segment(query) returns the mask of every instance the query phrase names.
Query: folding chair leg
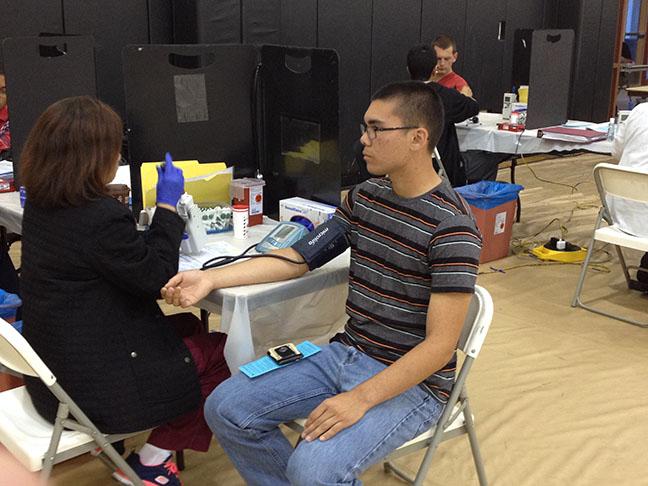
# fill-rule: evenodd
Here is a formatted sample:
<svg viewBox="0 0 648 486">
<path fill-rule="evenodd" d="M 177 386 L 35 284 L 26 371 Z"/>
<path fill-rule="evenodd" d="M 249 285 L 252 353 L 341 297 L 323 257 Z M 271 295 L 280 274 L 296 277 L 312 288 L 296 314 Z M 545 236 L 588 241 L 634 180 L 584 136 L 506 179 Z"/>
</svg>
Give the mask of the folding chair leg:
<svg viewBox="0 0 648 486">
<path fill-rule="evenodd" d="M 178 467 L 179 470 L 182 471 L 185 469 L 184 450 L 177 450 L 176 453 L 176 463 Z"/>
<path fill-rule="evenodd" d="M 648 323 L 646 323 L 608 312 L 583 303 L 580 298 L 584 284 L 587 270 L 593 251 L 595 240 L 593 236 L 589 246 L 586 258 L 582 265 L 579 280 L 577 286 L 571 305 L 573 307 L 580 307 L 591 312 L 618 320 L 642 328 L 648 328 Z M 630 279 L 626 264 L 621 249 L 615 245 L 620 259 L 620 263 L 623 269 L 626 280 L 630 288 Z M 594 232 L 597 230 L 602 220 L 604 208 L 601 208 Z"/>
<path fill-rule="evenodd" d="M 594 237 L 590 242 L 587 254 L 585 259 L 581 267 L 581 270 L 575 293 L 572 300 L 571 306 L 574 307 L 582 306 L 580 299 L 586 276 L 590 260 L 592 255 L 595 242 Z"/>
<path fill-rule="evenodd" d="M 45 484 L 47 483 L 51 472 L 58 447 L 63 430 L 63 421 L 69 416 L 69 409 L 67 405 L 60 403 L 58 409 L 52 435 L 49 446 L 43 461 L 43 467 L 41 473 L 41 481 Z"/>
<path fill-rule="evenodd" d="M 392 473 L 400 479 L 409 484 L 414 484 L 415 479 L 403 471 L 398 467 L 394 465 L 392 461 L 384 461 L 383 466 L 385 473 Z"/>
<path fill-rule="evenodd" d="M 582 302 L 580 301 L 580 297 L 586 276 L 587 268 L 589 264 L 593 251 L 595 243 L 595 234 L 599 227 L 602 221 L 604 208 L 601 208 L 598 214 L 596 223 L 588 249 L 586 257 L 581 267 L 581 270 L 575 293 L 571 305 L 573 307 L 582 306 Z"/>
<path fill-rule="evenodd" d="M 434 435 L 430 444 L 427 449 L 423 459 L 419 468 L 417 472 L 416 477 L 414 481 L 414 486 L 422 486 L 432 461 L 433 456 L 441 441 L 443 434 L 442 428 L 437 423 L 437 431 Z"/>
<path fill-rule="evenodd" d="M 475 430 L 471 407 L 468 399 L 463 390 L 462 392 L 462 397 L 465 403 L 464 416 L 466 424 L 465 425 L 467 431 L 472 452 L 480 486 L 487 486 L 487 480 L 483 463 Z"/>
</svg>

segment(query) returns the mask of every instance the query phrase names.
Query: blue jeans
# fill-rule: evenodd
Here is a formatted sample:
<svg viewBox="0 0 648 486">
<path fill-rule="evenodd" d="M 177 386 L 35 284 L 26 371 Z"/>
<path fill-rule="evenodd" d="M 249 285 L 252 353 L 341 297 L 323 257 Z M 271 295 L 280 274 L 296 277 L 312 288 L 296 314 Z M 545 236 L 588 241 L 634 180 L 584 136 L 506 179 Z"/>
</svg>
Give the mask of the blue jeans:
<svg viewBox="0 0 648 486">
<path fill-rule="evenodd" d="M 326 441 L 301 442 L 294 450 L 277 425 L 296 418 L 305 417 L 325 399 L 355 387 L 384 369 L 385 365 L 355 349 L 339 343 L 332 343 L 313 356 L 252 380 L 240 373 L 221 383 L 208 398 L 205 404 L 205 417 L 209 426 L 248 485 L 361 485 L 356 478 L 371 465 L 381 460 L 393 450 L 435 424 L 441 414 L 442 406 L 419 386 L 415 386 L 398 396 L 370 409 L 360 421 Z"/>
</svg>

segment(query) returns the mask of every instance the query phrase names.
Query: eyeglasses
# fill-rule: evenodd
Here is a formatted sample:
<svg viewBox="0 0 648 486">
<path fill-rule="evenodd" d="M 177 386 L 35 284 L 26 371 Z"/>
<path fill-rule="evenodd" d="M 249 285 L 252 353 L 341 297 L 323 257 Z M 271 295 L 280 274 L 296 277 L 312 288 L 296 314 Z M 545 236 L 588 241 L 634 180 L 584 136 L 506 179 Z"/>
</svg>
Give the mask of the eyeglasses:
<svg viewBox="0 0 648 486">
<path fill-rule="evenodd" d="M 379 132 L 392 131 L 398 130 L 413 129 L 420 128 L 416 126 L 387 127 L 389 128 L 371 126 L 364 123 L 360 123 L 360 127 L 361 135 L 367 134 L 369 140 L 375 140 Z"/>
</svg>

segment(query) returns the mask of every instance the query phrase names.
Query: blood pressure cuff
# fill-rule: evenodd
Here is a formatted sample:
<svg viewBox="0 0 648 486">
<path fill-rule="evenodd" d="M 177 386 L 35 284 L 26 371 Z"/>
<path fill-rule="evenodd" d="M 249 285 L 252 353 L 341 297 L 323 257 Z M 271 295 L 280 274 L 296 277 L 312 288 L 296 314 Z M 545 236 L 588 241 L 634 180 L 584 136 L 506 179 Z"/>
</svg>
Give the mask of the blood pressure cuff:
<svg viewBox="0 0 648 486">
<path fill-rule="evenodd" d="M 311 232 L 291 246 L 295 250 L 301 255 L 308 266 L 309 271 L 320 267 L 344 252 L 349 246 L 349 241 L 344 227 L 337 221 L 333 218 L 320 225 Z"/>
</svg>

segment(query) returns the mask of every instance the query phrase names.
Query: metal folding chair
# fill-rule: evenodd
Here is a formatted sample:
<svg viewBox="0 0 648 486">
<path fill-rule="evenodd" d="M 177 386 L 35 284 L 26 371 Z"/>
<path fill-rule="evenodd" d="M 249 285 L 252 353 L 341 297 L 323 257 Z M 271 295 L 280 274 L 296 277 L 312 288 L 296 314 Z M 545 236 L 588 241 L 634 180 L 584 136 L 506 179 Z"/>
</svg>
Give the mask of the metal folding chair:
<svg viewBox="0 0 648 486">
<path fill-rule="evenodd" d="M 0 441 L 15 458 L 31 471 L 42 470 L 41 477 L 43 484 L 47 482 L 54 464 L 94 450 L 98 447 L 108 457 L 99 456 L 112 467 L 121 469 L 134 485 L 143 486 L 142 481 L 116 451 L 111 444 L 137 434 L 103 435 L 62 388 L 54 375 L 20 333 L 4 320 L 0 318 L 0 363 L 10 369 L 25 375 L 39 378 L 59 401 L 59 405 L 55 424 L 51 424 L 41 417 L 34 407 L 24 386 L 16 388 L 0 393 Z"/>
<path fill-rule="evenodd" d="M 436 145 L 434 149 L 433 158 L 436 160 L 439 167 L 438 174 L 440 177 L 448 179 L 447 178 L 447 174 L 446 170 L 439 153 L 437 148 Z"/>
<path fill-rule="evenodd" d="M 648 173 L 640 170 L 607 163 L 600 163 L 594 169 L 594 177 L 602 204 L 598 214 L 586 257 L 581 267 L 580 275 L 572 301 L 571 306 L 578 307 L 640 327 L 648 328 L 648 322 L 641 322 L 582 303 L 581 296 L 588 268 L 596 241 L 612 244 L 615 246 L 628 288 L 633 288 L 633 281 L 630 276 L 621 247 L 624 247 L 642 251 L 648 251 L 648 238 L 637 237 L 620 230 L 614 222 L 614 212 L 610 210 L 608 196 L 620 198 L 625 200 L 641 202 L 648 204 Z M 607 226 L 601 226 L 603 222 L 607 222 Z"/>
<path fill-rule="evenodd" d="M 385 460 L 384 465 L 385 471 L 392 472 L 407 482 L 416 486 L 421 486 L 428 471 L 435 452 L 441 442 L 463 434 L 468 435 L 480 486 L 487 486 L 487 480 L 475 431 L 473 414 L 469 402 L 465 384 L 467 376 L 482 347 L 493 317 L 493 303 L 489 292 L 481 286 L 475 286 L 475 292 L 469 308 L 458 344 L 457 350 L 465 354 L 464 360 L 456 379 L 450 396 L 437 425 L 393 451 Z M 427 450 L 414 478 L 410 476 L 394 464 L 392 460 L 422 449 Z M 298 419 L 285 425 L 300 433 L 303 429 L 305 419 Z"/>
</svg>

